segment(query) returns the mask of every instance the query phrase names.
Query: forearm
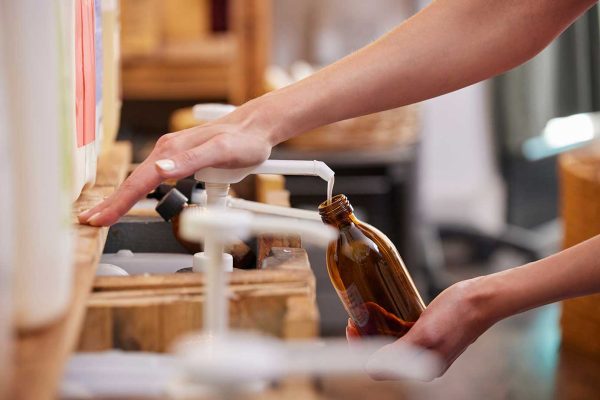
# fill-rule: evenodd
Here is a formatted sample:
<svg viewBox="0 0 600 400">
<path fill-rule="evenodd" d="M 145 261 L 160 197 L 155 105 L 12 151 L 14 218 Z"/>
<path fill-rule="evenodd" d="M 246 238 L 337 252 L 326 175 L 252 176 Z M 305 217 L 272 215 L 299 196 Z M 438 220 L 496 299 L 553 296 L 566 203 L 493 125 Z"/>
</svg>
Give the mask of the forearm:
<svg viewBox="0 0 600 400">
<path fill-rule="evenodd" d="M 474 300 L 481 304 L 481 308 L 486 318 L 496 321 L 514 314 L 536 307 L 565 299 L 600 292 L 600 235 L 587 241 L 546 258 L 520 267 L 479 278 L 475 285 Z"/>
<path fill-rule="evenodd" d="M 261 110 L 272 123 L 273 143 L 278 143 L 301 132 L 336 121 L 417 102 L 461 88 L 505 71 L 531 58 L 561 32 L 579 15 L 596 1 L 589 0 L 438 0 L 388 34 L 370 45 L 320 71 L 307 79 L 257 99 L 247 108 L 250 113 Z"/>
</svg>

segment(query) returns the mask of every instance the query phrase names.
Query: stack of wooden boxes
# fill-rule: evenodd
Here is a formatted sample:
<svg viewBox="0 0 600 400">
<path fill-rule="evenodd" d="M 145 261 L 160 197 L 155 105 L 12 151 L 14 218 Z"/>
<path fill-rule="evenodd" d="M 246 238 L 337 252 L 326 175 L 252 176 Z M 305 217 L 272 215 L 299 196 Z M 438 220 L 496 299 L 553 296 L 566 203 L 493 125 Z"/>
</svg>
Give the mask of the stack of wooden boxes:
<svg viewBox="0 0 600 400">
<path fill-rule="evenodd" d="M 222 99 L 235 104 L 240 104 L 263 93 L 263 75 L 268 62 L 271 12 L 271 0 L 233 0 L 221 1 L 199 0 L 121 0 L 123 97 L 127 100 L 175 100 Z M 226 30 L 220 31 L 213 29 L 214 7 L 226 8 Z"/>
</svg>

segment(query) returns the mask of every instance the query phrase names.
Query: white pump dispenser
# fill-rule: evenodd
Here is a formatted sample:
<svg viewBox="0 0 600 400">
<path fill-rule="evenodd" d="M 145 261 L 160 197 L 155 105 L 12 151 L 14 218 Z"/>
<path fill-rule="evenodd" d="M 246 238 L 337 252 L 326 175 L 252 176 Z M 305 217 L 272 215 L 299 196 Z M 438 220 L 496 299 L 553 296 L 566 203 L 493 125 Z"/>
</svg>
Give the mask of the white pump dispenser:
<svg viewBox="0 0 600 400">
<path fill-rule="evenodd" d="M 213 168 L 212 167 L 201 169 L 195 173 L 195 179 L 204 182 L 207 194 L 207 201 L 208 205 L 212 205 L 225 207 L 226 203 L 226 198 L 230 184 L 239 182 L 250 174 L 272 174 L 317 176 L 328 182 L 328 195 L 330 195 L 331 187 L 333 185 L 334 173 L 326 164 L 320 161 L 286 160 L 267 160 L 260 164 L 248 167 L 235 169 Z M 224 104 L 218 104 L 210 103 L 208 104 L 199 104 L 193 107 L 194 117 L 200 121 L 211 121 L 222 117 L 235 110 L 235 106 Z"/>
<path fill-rule="evenodd" d="M 250 174 L 273 174 L 317 176 L 328 182 L 328 197 L 330 195 L 334 177 L 334 173 L 325 163 L 318 161 L 282 160 L 268 160 L 258 165 L 237 169 L 205 168 L 195 172 L 195 179 L 204 182 L 207 196 L 207 210 L 199 213 L 188 210 L 182 214 L 181 235 L 189 240 L 203 241 L 205 252 L 195 254 L 194 271 L 204 270 L 207 274 L 207 296 L 205 304 L 205 329 L 211 333 L 221 333 L 226 330 L 227 320 L 226 278 L 224 271 L 231 269 L 227 257 L 223 257 L 224 246 L 236 237 L 246 236 L 250 233 L 268 232 L 273 233 L 308 233 L 307 240 L 313 240 L 321 245 L 325 245 L 336 236 L 334 232 L 320 223 L 298 220 L 290 227 L 289 218 L 257 216 L 247 211 L 226 210 L 228 203 L 228 193 L 230 184 L 239 182 Z M 209 121 L 220 118 L 235 110 L 234 106 L 222 104 L 201 104 L 194 107 L 194 116 L 201 121 Z M 296 218 L 314 219 L 312 214 L 295 213 Z M 237 204 L 242 208 L 250 208 L 248 204 Z M 262 209 L 267 213 L 274 210 Z M 281 211 L 275 210 L 275 213 L 281 215 Z M 256 210 L 258 204 L 251 207 Z"/>
<path fill-rule="evenodd" d="M 273 174 L 317 176 L 328 182 L 328 196 L 330 196 L 334 177 L 334 172 L 324 163 L 320 161 L 286 160 L 267 160 L 260 164 L 248 167 L 234 169 L 214 168 L 210 167 L 199 170 L 195 173 L 195 179 L 204 182 L 207 198 L 207 206 L 219 209 L 225 209 L 232 201 L 228 199 L 229 185 L 240 181 L 251 174 Z M 195 118 L 201 121 L 209 121 L 220 118 L 235 110 L 235 106 L 223 104 L 200 104 L 195 106 L 193 110 Z M 198 253 L 195 257 L 194 271 L 204 270 L 208 254 Z M 267 213 L 271 212 L 282 215 L 281 211 L 273 208 L 267 209 L 257 204 L 252 205 L 235 203 L 241 208 L 251 208 L 253 212 L 262 207 L 262 211 Z M 215 249 L 217 253 L 223 253 L 222 246 L 217 248 L 213 246 L 212 237 L 206 237 L 205 248 Z M 297 212 L 292 216 L 299 218 L 316 219 L 313 214 L 307 215 L 307 213 Z"/>
</svg>

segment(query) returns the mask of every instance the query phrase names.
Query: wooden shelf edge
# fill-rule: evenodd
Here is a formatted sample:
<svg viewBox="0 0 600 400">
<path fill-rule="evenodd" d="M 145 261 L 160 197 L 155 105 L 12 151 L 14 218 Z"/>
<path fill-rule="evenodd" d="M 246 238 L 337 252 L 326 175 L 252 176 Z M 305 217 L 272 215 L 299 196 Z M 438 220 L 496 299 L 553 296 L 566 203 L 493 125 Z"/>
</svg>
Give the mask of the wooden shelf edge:
<svg viewBox="0 0 600 400">
<path fill-rule="evenodd" d="M 73 288 L 71 303 L 65 315 L 59 320 L 50 325 L 35 331 L 22 332 L 17 335 L 14 348 L 13 392 L 12 399 L 51 399 L 55 398 L 64 369 L 71 353 L 77 344 L 85 313 L 87 298 L 91 291 L 97 265 L 103 249 L 108 229 L 81 225 L 77 223 L 76 216 L 79 212 L 96 204 L 113 191 L 125 179 L 131 159 L 131 145 L 127 142 L 117 142 L 100 156 L 96 185 L 83 191 L 73 208 L 73 219 L 77 240 L 75 246 Z"/>
</svg>

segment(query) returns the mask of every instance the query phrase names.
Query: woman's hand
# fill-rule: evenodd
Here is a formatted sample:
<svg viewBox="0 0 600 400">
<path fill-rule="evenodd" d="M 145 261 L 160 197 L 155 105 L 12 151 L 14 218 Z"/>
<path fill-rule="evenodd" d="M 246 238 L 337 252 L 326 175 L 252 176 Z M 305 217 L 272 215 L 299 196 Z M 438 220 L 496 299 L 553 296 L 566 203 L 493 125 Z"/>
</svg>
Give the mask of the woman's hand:
<svg viewBox="0 0 600 400">
<path fill-rule="evenodd" d="M 260 117 L 260 113 L 253 111 L 251 103 L 222 118 L 207 124 L 182 131 L 163 135 L 157 142 L 151 154 L 123 183 L 113 194 L 98 205 L 79 215 L 79 222 L 97 226 L 104 226 L 113 224 L 139 200 L 164 180 L 170 178 L 177 179 L 189 176 L 199 169 L 207 167 L 237 168 L 255 165 L 267 159 L 274 144 L 273 133 L 269 119 Z"/>
<path fill-rule="evenodd" d="M 407 334 L 393 343 L 382 348 L 371 357 L 366 368 L 375 379 L 399 379 L 391 374 L 382 374 L 377 372 L 378 358 L 381 358 L 398 344 L 407 343 L 434 351 L 441 356 L 443 364 L 440 375 L 444 373 L 447 369 L 466 349 L 472 343 L 484 332 L 497 321 L 488 310 L 488 300 L 492 293 L 480 283 L 486 278 L 476 278 L 455 284 L 444 291 L 433 300 Z M 351 342 L 360 338 L 358 331 L 349 319 L 346 331 L 347 338 Z"/>
</svg>

